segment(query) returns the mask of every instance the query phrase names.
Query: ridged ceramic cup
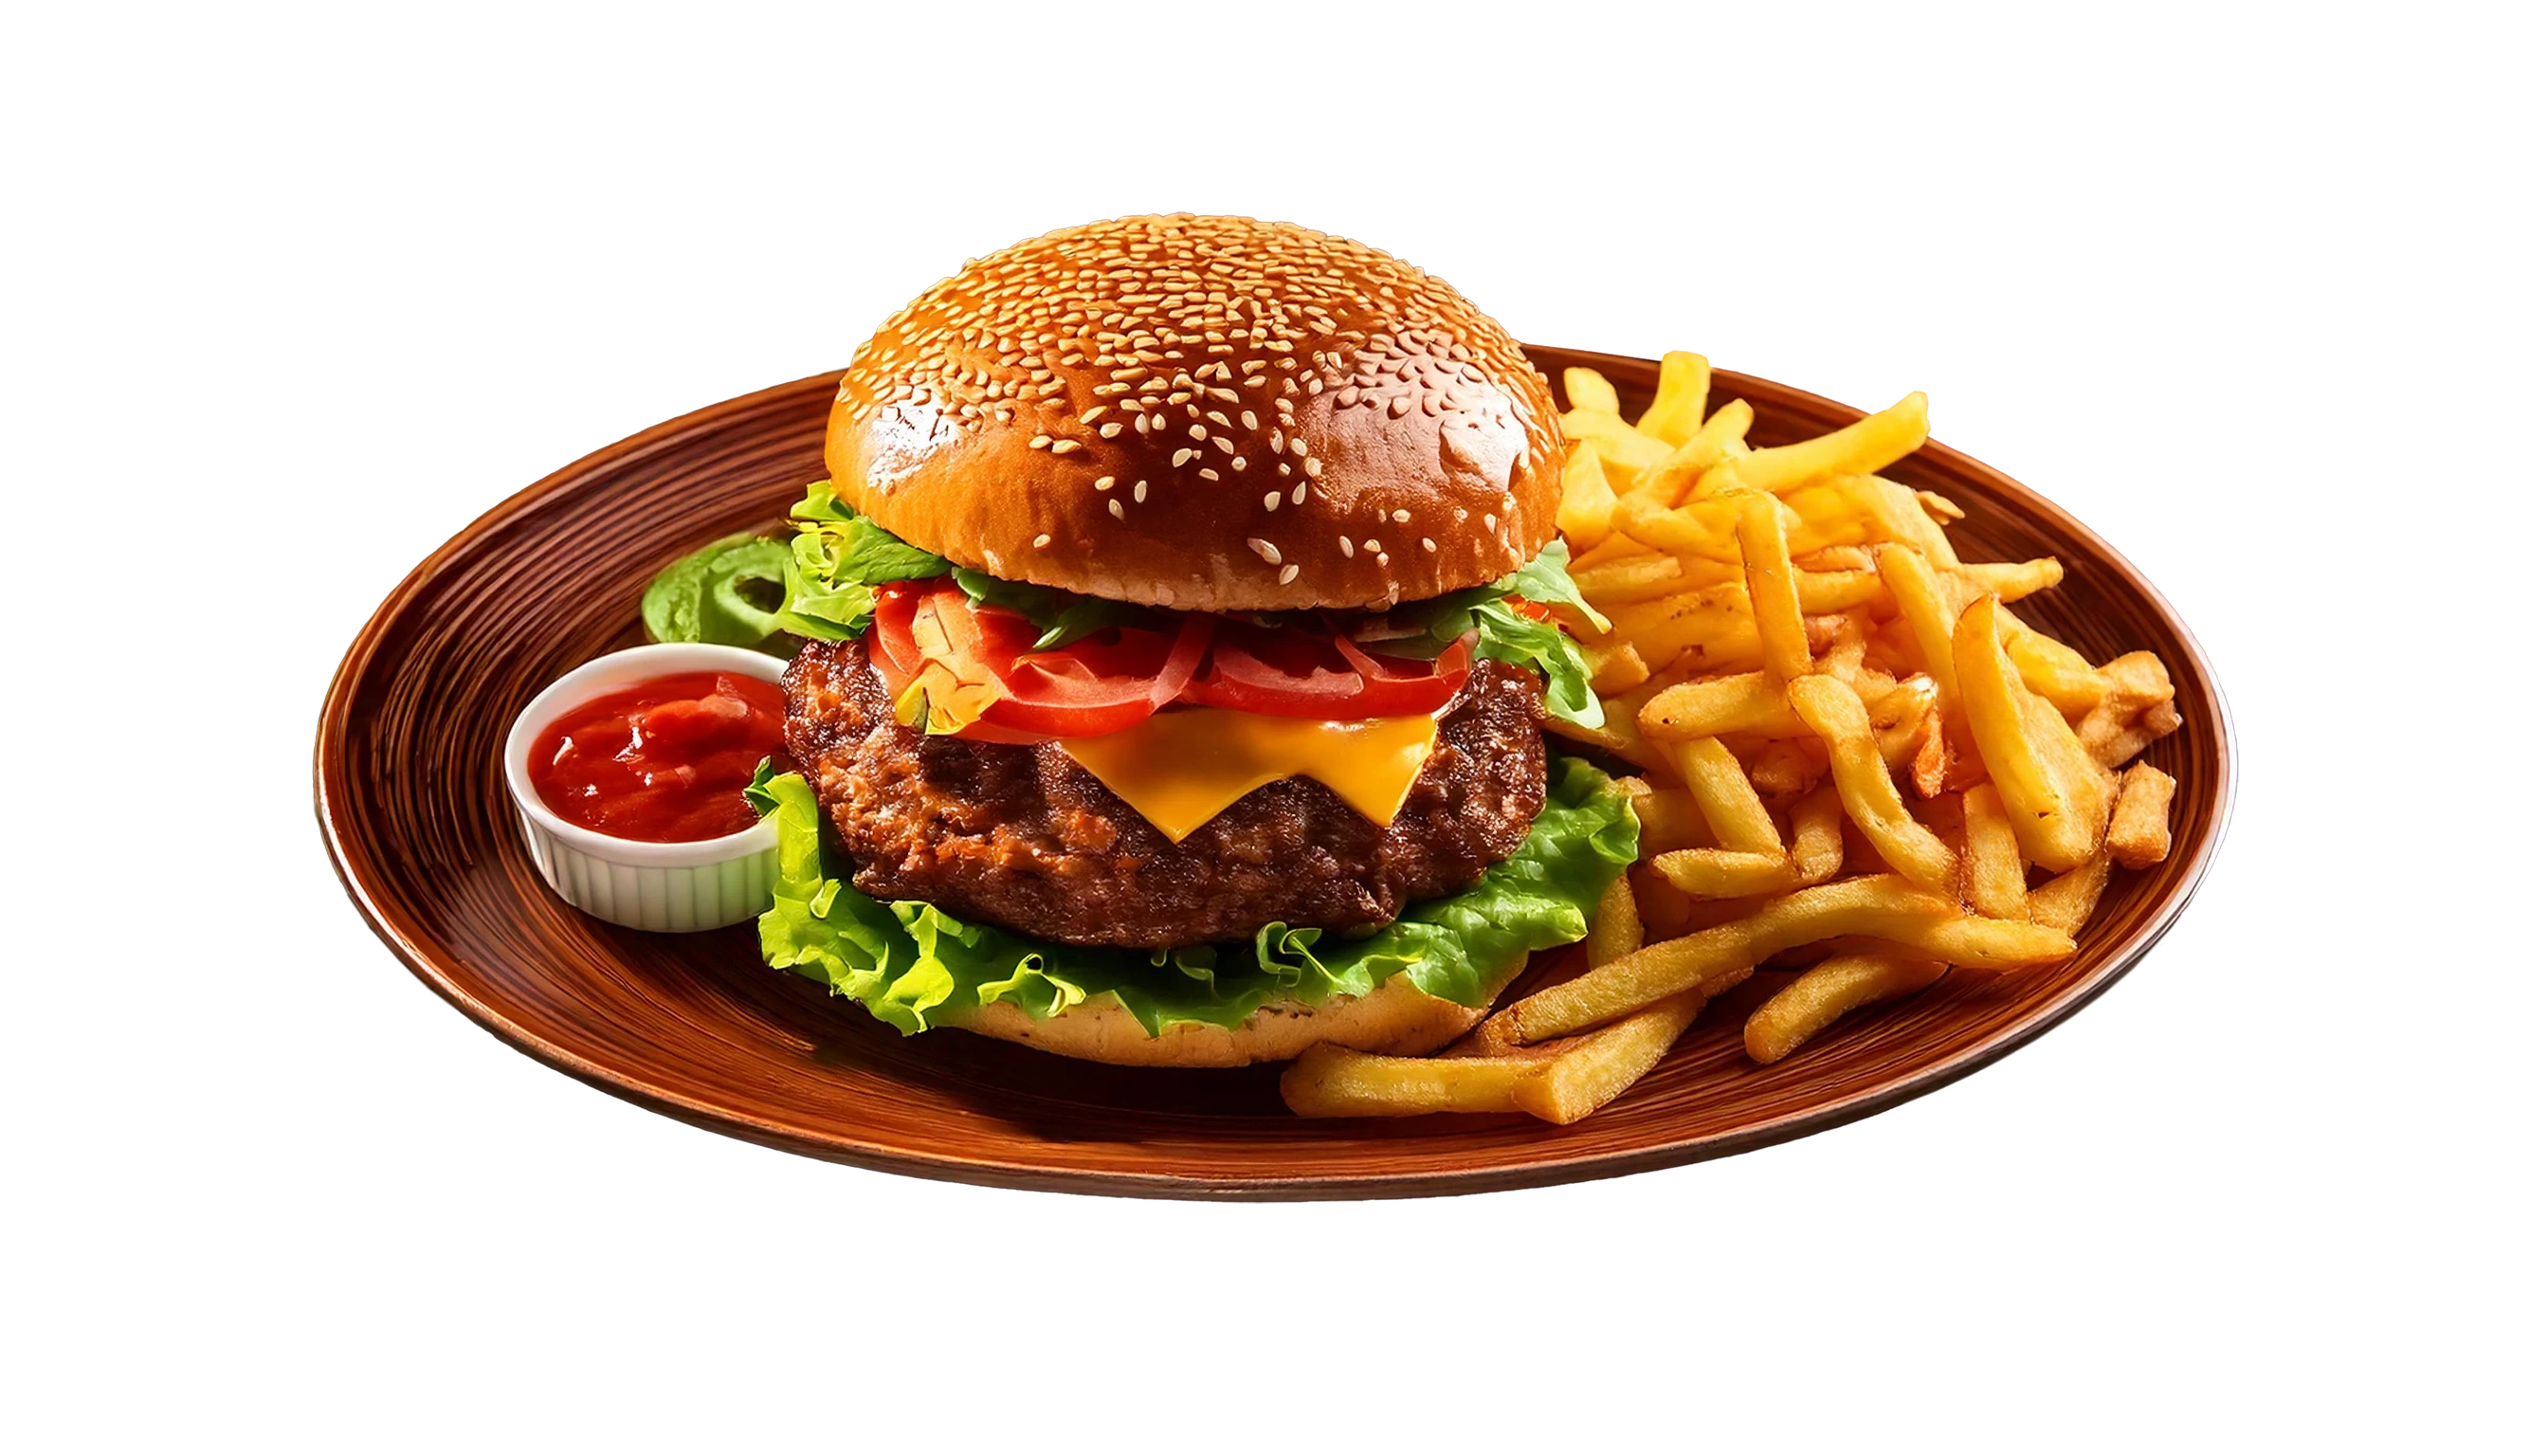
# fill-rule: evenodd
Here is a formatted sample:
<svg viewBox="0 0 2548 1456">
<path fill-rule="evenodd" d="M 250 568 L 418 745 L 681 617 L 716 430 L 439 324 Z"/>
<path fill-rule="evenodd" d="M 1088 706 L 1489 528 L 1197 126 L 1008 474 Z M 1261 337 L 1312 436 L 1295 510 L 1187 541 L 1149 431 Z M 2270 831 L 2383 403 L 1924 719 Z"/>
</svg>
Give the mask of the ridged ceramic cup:
<svg viewBox="0 0 2548 1456">
<path fill-rule="evenodd" d="M 529 756 L 541 731 L 580 704 L 660 677 L 700 672 L 727 672 L 776 683 L 785 665 L 770 655 L 738 647 L 666 643 L 629 648 L 594 659 L 563 676 L 532 699 L 515 718 L 504 745 L 503 774 L 533 864 L 555 894 L 589 915 L 634 929 L 663 932 L 706 931 L 738 924 L 767 909 L 777 863 L 775 833 L 766 822 L 718 839 L 685 843 L 657 843 L 620 839 L 569 822 L 546 807 L 529 777 Z"/>
</svg>

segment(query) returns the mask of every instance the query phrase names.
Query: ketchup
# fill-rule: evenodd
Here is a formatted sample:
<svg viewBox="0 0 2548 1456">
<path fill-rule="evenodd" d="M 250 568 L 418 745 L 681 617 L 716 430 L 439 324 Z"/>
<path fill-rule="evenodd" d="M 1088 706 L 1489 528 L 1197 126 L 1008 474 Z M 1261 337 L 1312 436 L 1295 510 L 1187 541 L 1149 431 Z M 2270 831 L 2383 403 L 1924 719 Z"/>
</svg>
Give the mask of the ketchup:
<svg viewBox="0 0 2548 1456">
<path fill-rule="evenodd" d="M 779 686 L 746 676 L 716 672 L 665 676 L 589 701 L 551 722 L 534 744 L 528 771 L 544 805 L 569 822 L 619 839 L 666 843 L 705 841 L 750 828 L 758 817 L 741 792 L 764 758 L 778 756 L 785 705 Z"/>
</svg>

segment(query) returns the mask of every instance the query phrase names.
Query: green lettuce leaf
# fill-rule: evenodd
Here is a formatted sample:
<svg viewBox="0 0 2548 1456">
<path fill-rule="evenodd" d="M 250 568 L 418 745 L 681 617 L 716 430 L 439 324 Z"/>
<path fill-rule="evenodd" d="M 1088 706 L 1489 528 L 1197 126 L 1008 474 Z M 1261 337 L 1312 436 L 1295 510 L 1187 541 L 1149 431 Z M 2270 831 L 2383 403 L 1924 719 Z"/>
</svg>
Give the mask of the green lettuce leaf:
<svg viewBox="0 0 2548 1456">
<path fill-rule="evenodd" d="M 1613 781 L 1579 759 L 1552 760 L 1549 798 L 1520 849 L 1464 893 L 1410 906 L 1402 918 L 1367 938 L 1352 940 L 1271 923 L 1249 943 L 1147 954 L 1055 945 L 965 922 L 921 901 L 876 901 L 827 871 L 821 848 L 821 815 L 811 788 L 799 774 L 771 774 L 766 764 L 747 792 L 777 830 L 779 864 L 773 904 L 758 925 L 767 962 L 825 983 L 908 1035 L 942 1023 L 956 1010 L 1006 1001 L 1042 1019 L 1100 996 L 1114 996 L 1150 1034 L 1183 1022 L 1234 1028 L 1263 1004 L 1365 995 L 1398 974 L 1428 994 L 1474 1007 L 1486 1004 L 1493 977 L 1532 952 L 1581 940 L 1597 893 L 1635 858 L 1638 830 L 1628 797 Z"/>
<path fill-rule="evenodd" d="M 790 550 L 779 541 L 741 533 L 716 541 L 666 568 L 649 584 L 641 602 L 641 612 L 650 640 L 658 642 L 699 642 L 745 646 L 784 655 L 793 648 L 778 641 L 775 616 L 741 594 L 745 583 L 758 582 L 782 588 Z"/>
<path fill-rule="evenodd" d="M 784 575 L 782 602 L 774 617 L 778 628 L 810 638 L 842 641 L 863 634 L 874 611 L 874 587 L 895 581 L 922 580 L 947 574 L 951 565 L 942 557 L 913 546 L 838 501 L 827 482 L 815 482 L 790 514 L 800 522 Z"/>
</svg>

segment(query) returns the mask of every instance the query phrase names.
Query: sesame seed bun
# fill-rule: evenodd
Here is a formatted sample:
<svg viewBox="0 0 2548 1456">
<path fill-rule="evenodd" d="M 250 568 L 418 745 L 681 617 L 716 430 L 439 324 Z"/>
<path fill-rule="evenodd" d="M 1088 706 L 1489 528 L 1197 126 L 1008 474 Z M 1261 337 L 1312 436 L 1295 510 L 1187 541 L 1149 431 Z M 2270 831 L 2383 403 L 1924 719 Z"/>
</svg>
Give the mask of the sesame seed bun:
<svg viewBox="0 0 2548 1456">
<path fill-rule="evenodd" d="M 1084 1002 L 1055 1018 L 1038 1019 L 1005 1001 L 959 1013 L 950 1024 L 982 1035 L 1080 1059 L 1138 1066 L 1227 1067 L 1293 1058 L 1320 1043 L 1393 1055 L 1430 1055 L 1476 1026 L 1487 1012 L 1428 995 L 1402 975 L 1386 981 L 1367 996 L 1330 1000 L 1315 1007 L 1284 1001 L 1259 1008 L 1234 1030 L 1189 1023 L 1166 1027 L 1154 1038 L 1111 996 Z M 1490 1001 L 1527 965 L 1526 956 L 1487 977 Z"/>
<path fill-rule="evenodd" d="M 829 420 L 825 456 L 840 498 L 909 542 L 1000 578 L 1176 609 L 1238 610 L 1382 606 L 1484 584 L 1516 569 L 1552 537 L 1564 447 L 1548 386 L 1506 331 L 1438 278 L 1364 245 L 1287 224 L 1183 215 L 1120 219 L 1057 230 L 975 261 L 899 312 L 853 359 Z"/>
</svg>

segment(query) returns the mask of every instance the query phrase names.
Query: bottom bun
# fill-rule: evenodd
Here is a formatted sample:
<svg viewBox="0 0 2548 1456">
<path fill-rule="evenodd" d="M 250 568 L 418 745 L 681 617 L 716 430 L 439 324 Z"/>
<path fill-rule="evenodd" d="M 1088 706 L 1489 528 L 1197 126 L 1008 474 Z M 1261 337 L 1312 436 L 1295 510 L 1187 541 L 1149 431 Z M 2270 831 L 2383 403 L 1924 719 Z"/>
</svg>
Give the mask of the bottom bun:
<svg viewBox="0 0 2548 1456">
<path fill-rule="evenodd" d="M 1038 1019 L 1008 1002 L 997 1002 L 945 1024 L 1061 1055 L 1123 1065 L 1176 1067 L 1227 1067 L 1293 1058 L 1322 1042 L 1360 1050 L 1402 1055 L 1423 1055 L 1439 1049 L 1474 1027 L 1488 1013 L 1485 1006 L 1473 1008 L 1426 994 L 1400 975 L 1363 997 L 1334 999 L 1315 1007 L 1296 1002 L 1272 1003 L 1259 1008 L 1235 1029 L 1189 1023 L 1172 1025 L 1153 1038 L 1112 995 L 1091 999 L 1054 1018 Z M 1489 979 L 1488 1004 L 1528 963 L 1525 956 Z"/>
</svg>

